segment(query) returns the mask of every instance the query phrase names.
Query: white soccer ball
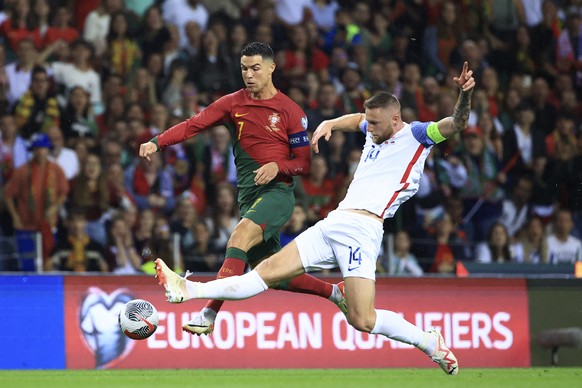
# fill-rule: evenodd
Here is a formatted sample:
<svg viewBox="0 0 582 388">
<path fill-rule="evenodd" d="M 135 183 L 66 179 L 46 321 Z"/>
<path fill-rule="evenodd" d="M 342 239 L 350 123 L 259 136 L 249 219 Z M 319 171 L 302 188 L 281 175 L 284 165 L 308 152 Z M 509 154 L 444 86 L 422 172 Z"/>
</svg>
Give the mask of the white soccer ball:
<svg viewBox="0 0 582 388">
<path fill-rule="evenodd" d="M 159 320 L 157 310 L 150 302 L 140 299 L 135 299 L 126 303 L 121 309 L 118 318 L 119 325 L 122 332 L 128 337 L 135 340 L 140 340 L 145 339 L 152 335 L 158 327 Z"/>
</svg>

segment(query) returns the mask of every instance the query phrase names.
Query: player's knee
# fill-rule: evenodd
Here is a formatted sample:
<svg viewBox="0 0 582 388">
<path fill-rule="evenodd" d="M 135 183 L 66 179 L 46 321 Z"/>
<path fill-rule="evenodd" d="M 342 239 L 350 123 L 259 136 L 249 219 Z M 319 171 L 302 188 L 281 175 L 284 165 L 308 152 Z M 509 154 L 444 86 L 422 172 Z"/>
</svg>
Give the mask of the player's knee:
<svg viewBox="0 0 582 388">
<path fill-rule="evenodd" d="M 347 318 L 349 323 L 357 330 L 363 332 L 370 333 L 373 328 L 375 323 L 373 319 L 367 314 L 357 314 L 359 313 L 349 311 Z"/>
<path fill-rule="evenodd" d="M 227 247 L 235 247 L 247 251 L 254 246 L 262 242 L 263 241 L 262 230 L 260 227 L 250 221 L 246 220 L 247 222 L 243 219 L 237 226 L 232 233 L 228 241 Z"/>
</svg>

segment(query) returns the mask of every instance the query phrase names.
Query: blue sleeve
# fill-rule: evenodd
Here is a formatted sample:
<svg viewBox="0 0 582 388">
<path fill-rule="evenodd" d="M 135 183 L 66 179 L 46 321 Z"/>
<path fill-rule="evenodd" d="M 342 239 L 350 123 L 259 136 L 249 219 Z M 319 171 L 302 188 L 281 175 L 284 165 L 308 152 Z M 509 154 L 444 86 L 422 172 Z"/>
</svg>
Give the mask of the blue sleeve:
<svg viewBox="0 0 582 388">
<path fill-rule="evenodd" d="M 415 121 L 410 124 L 412 133 L 416 140 L 424 146 L 428 148 L 436 144 L 434 141 L 428 137 L 427 133 L 427 129 L 431 122 L 423 122 Z"/>
<path fill-rule="evenodd" d="M 367 134 L 368 123 L 366 119 L 359 124 L 359 128 L 361 132 L 365 135 Z"/>
</svg>

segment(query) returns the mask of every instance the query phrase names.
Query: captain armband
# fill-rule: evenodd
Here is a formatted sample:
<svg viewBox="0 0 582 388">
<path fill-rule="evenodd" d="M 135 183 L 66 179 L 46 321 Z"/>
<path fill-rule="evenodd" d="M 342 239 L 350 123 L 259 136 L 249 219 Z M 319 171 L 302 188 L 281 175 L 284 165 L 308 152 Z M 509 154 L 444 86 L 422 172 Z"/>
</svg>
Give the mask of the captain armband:
<svg viewBox="0 0 582 388">
<path fill-rule="evenodd" d="M 427 136 L 436 144 L 437 144 L 446 140 L 446 139 L 440 132 L 438 128 L 438 124 L 435 122 L 431 122 L 428 126 L 426 130 Z"/>
<path fill-rule="evenodd" d="M 309 146 L 309 139 L 306 131 L 302 131 L 300 132 L 299 132 L 288 135 L 288 139 L 290 147 L 291 149 L 300 147 Z"/>
</svg>

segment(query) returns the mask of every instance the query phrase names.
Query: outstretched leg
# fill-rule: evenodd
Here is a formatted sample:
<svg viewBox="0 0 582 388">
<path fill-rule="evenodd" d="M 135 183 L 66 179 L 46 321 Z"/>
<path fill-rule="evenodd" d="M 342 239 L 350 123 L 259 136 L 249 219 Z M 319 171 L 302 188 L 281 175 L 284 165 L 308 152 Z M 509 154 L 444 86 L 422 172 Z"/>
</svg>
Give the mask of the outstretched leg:
<svg viewBox="0 0 582 388">
<path fill-rule="evenodd" d="M 445 373 L 454 375 L 458 374 L 458 362 L 454 355 L 447 347 L 441 334 L 436 329 L 425 332 L 405 319 L 394 311 L 374 309 L 375 289 L 375 284 L 374 280 L 355 277 L 346 277 L 345 282 L 346 297 L 349 302 L 347 315 L 349 323 L 358 330 L 374 334 L 380 334 L 392 339 L 415 346 L 426 354 L 443 369 Z"/>
</svg>

